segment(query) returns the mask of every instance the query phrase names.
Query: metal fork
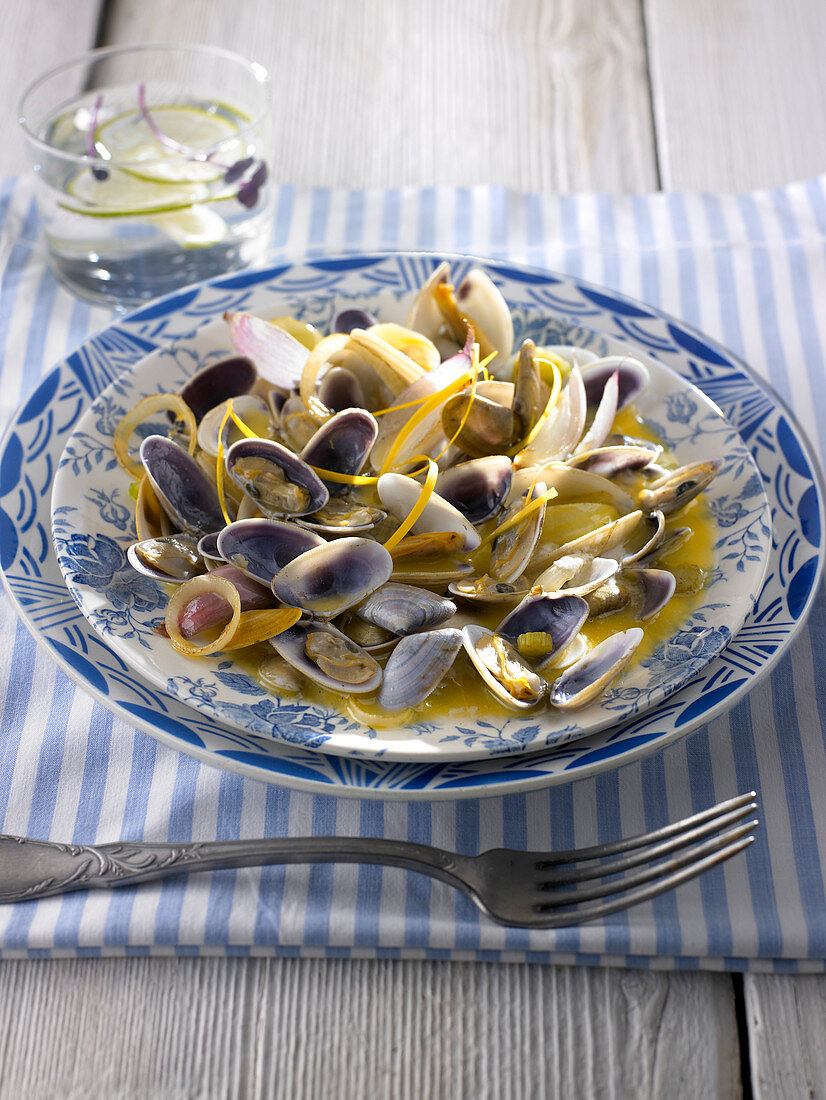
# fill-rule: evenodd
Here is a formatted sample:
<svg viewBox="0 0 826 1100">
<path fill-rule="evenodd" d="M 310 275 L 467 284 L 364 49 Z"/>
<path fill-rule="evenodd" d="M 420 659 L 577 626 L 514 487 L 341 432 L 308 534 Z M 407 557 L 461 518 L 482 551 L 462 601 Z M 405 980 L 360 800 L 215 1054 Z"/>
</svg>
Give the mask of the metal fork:
<svg viewBox="0 0 826 1100">
<path fill-rule="evenodd" d="M 588 848 L 554 852 L 528 852 L 497 848 L 473 857 L 410 842 L 374 838 L 320 837 L 246 840 L 172 844 L 124 843 L 78 846 L 0 835 L 0 903 L 24 901 L 81 889 L 130 885 L 195 871 L 275 864 L 334 862 L 387 864 L 431 875 L 468 894 L 485 914 L 503 925 L 550 929 L 589 921 L 632 906 L 663 893 L 737 854 L 755 840 L 749 833 L 758 823 L 756 818 L 735 826 L 758 808 L 751 791 L 671 825 L 641 835 Z"/>
</svg>

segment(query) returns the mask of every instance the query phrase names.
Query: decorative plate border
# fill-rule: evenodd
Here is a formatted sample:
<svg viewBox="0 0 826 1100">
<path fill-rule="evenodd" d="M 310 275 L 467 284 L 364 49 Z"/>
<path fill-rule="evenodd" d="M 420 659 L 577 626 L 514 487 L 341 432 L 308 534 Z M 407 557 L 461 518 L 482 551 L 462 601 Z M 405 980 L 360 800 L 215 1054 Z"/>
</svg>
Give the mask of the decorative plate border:
<svg viewBox="0 0 826 1100">
<path fill-rule="evenodd" d="M 701 598 L 681 628 L 651 654 L 635 663 L 594 703 L 575 713 L 554 710 L 506 716 L 466 716 L 457 722 L 432 718 L 401 729 L 371 730 L 341 712 L 268 692 L 228 653 L 193 661 L 175 652 L 155 630 L 169 599 L 159 584 L 135 574 L 125 552 L 134 539 L 133 508 L 127 492 L 129 480 L 116 462 L 111 441 L 118 421 L 144 397 L 162 391 L 180 391 L 196 367 L 232 354 L 225 322 L 219 319 L 149 355 L 107 387 L 80 419 L 59 462 L 52 493 L 52 530 L 58 559 L 68 589 L 94 628 L 136 674 L 203 714 L 245 734 L 280 739 L 332 753 L 431 764 L 534 751 L 585 737 L 647 712 L 680 689 L 718 655 L 741 626 L 761 586 L 768 564 L 771 533 L 768 502 L 762 480 L 738 432 L 702 392 L 656 359 L 639 351 L 651 370 L 650 384 L 638 402 L 641 412 L 683 463 L 719 456 L 723 464 L 705 495 L 716 523 L 715 564 Z M 302 296 L 256 297 L 251 304 L 264 314 L 286 314 L 318 322 L 319 307 L 337 312 L 349 302 L 369 310 L 382 320 L 403 321 L 409 310 L 411 294 L 400 299 L 388 293 L 352 298 L 348 273 L 342 273 L 334 294 L 327 300 L 315 294 L 309 305 Z M 542 344 L 550 327 L 553 342 L 565 343 L 582 336 L 582 326 L 518 305 L 514 328 Z M 593 332 L 586 344 L 600 354 L 624 354 L 630 345 Z M 691 657 L 675 640 L 692 638 Z"/>
<path fill-rule="evenodd" d="M 286 264 L 213 281 L 154 302 L 95 336 L 48 374 L 14 418 L 0 449 L 0 573 L 24 622 L 70 676 L 119 715 L 165 743 L 215 765 L 271 782 L 333 794 L 383 798 L 456 798 L 503 794 L 581 778 L 655 751 L 726 710 L 769 670 L 788 646 L 809 609 L 821 572 L 823 492 L 805 441 L 778 399 L 725 349 L 664 313 L 588 283 L 513 264 L 428 254 L 376 255 L 329 258 L 299 265 Z M 110 382 L 157 347 L 189 333 L 225 309 L 247 309 L 258 289 L 302 295 L 307 302 L 327 297 L 343 272 L 356 280 L 348 294 L 385 288 L 400 293 L 417 287 L 441 259 L 450 258 L 457 279 L 474 263 L 482 263 L 512 302 L 558 314 L 563 319 L 635 343 L 673 367 L 713 399 L 739 431 L 759 469 L 771 503 L 774 540 L 769 570 L 750 617 L 735 639 L 693 682 L 659 706 L 617 728 L 535 754 L 438 765 L 397 763 L 329 756 L 238 734 L 193 712 L 132 674 L 85 622 L 64 586 L 49 538 L 49 496 L 55 465 L 81 413 Z M 679 638 L 674 656 L 692 659 L 695 637 Z"/>
</svg>

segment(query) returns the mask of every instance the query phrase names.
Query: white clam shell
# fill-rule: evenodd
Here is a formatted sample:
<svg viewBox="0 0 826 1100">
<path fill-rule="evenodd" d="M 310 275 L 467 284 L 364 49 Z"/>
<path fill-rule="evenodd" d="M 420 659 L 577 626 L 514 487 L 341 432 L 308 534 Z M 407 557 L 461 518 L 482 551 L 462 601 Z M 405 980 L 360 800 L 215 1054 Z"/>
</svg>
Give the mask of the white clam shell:
<svg viewBox="0 0 826 1100">
<path fill-rule="evenodd" d="M 459 511 L 434 492 L 429 499 L 422 513 L 412 527 L 414 533 L 442 531 L 456 531 L 464 537 L 463 551 L 471 552 L 481 544 L 481 536 Z M 421 494 L 421 485 L 412 478 L 397 473 L 385 473 L 378 479 L 377 490 L 382 506 L 399 519 L 407 518 Z"/>
<path fill-rule="evenodd" d="M 494 372 L 500 363 L 507 361 L 513 347 L 514 331 L 510 310 L 502 294 L 487 274 L 480 269 L 474 267 L 456 288 L 454 296 L 460 309 L 470 320 L 481 328 L 497 351 L 497 355 L 488 366 Z"/>
<path fill-rule="evenodd" d="M 539 429 L 533 440 L 515 456 L 514 466 L 523 467 L 567 458 L 574 450 L 583 432 L 587 410 L 586 395 L 579 370 L 576 366 L 570 373 L 554 409 Z"/>
<path fill-rule="evenodd" d="M 591 557 L 580 555 L 565 555 L 559 558 L 536 578 L 533 583 L 545 592 L 562 592 L 573 595 L 584 595 L 596 589 L 615 574 L 619 568 L 619 562 L 613 558 Z"/>
</svg>

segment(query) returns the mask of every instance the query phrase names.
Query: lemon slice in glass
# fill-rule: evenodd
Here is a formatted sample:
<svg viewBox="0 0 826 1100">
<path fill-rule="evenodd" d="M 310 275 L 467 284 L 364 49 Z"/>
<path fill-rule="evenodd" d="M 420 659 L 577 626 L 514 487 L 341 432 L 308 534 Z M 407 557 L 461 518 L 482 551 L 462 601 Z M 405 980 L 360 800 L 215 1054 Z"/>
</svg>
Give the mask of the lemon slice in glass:
<svg viewBox="0 0 826 1100">
<path fill-rule="evenodd" d="M 158 227 L 184 248 L 202 248 L 220 242 L 227 232 L 226 220 L 207 205 L 232 196 L 234 192 L 230 187 L 219 193 L 212 193 L 205 183 L 173 184 L 141 179 L 121 170 L 106 167 L 107 177 L 101 180 L 94 177 L 91 171 L 85 170 L 67 184 L 66 191 L 76 202 L 64 201 L 60 204 L 70 212 L 97 218 L 116 218 L 137 217 Z"/>
<path fill-rule="evenodd" d="M 66 184 L 66 194 L 77 202 L 64 201 L 61 205 L 76 213 L 97 217 L 122 217 L 141 214 L 160 213 L 189 207 L 210 197 L 209 189 L 204 182 L 167 183 L 135 177 L 132 173 L 109 167 L 104 160 L 99 163 L 107 174 L 105 179 L 99 179 L 89 170 L 82 171 Z"/>
<path fill-rule="evenodd" d="M 221 216 L 206 206 L 194 205 L 188 209 L 150 216 L 146 220 L 162 230 L 184 249 L 204 248 L 220 243 L 227 231 L 227 224 Z"/>
<path fill-rule="evenodd" d="M 101 124 L 95 131 L 94 144 L 104 159 L 128 166 L 125 170 L 142 179 L 160 182 L 211 182 L 221 178 L 224 169 L 207 161 L 192 159 L 200 151 L 208 150 L 221 143 L 232 143 L 238 132 L 238 124 L 223 116 L 194 106 L 170 105 L 151 108 L 151 117 L 158 129 L 171 141 L 192 152 L 192 156 L 168 146 L 158 138 L 139 111 L 126 112 Z M 229 153 L 230 159 L 237 159 L 234 153 Z"/>
</svg>

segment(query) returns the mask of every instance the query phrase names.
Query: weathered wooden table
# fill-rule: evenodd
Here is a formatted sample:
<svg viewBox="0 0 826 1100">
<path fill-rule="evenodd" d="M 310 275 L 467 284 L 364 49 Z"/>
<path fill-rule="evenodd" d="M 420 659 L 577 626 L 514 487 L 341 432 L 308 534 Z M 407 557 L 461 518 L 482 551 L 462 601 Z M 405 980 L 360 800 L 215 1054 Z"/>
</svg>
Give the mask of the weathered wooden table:
<svg viewBox="0 0 826 1100">
<path fill-rule="evenodd" d="M 34 74 L 93 45 L 163 40 L 219 43 L 261 60 L 273 74 L 277 110 L 277 179 L 306 185 L 353 186 L 495 183 L 530 191 L 740 190 L 775 185 L 823 172 L 826 146 L 826 6 L 814 0 L 518 0 L 234 0 L 26 0 L 0 0 L 5 62 L 0 72 L 0 111 L 9 137 L 0 149 L 0 176 L 24 171 L 23 150 L 12 131 L 17 95 Z M 513 965 L 334 960 L 132 958 L 67 961 L 6 961 L 0 964 L 0 1097 L 491 1096 L 816 1096 L 826 1090 L 826 978 L 661 972 Z"/>
</svg>

